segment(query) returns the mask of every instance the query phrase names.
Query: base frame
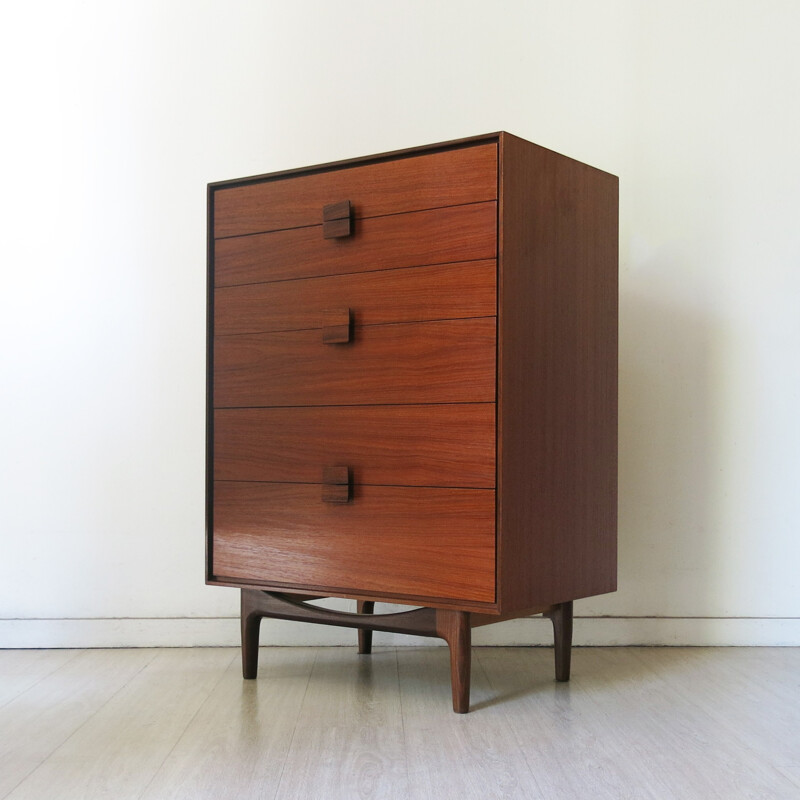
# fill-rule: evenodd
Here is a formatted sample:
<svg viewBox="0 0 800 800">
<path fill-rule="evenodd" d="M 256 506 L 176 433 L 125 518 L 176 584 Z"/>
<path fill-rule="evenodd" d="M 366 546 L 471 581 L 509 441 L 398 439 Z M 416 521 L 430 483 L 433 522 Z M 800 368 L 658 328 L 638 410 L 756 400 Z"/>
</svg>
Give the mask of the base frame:
<svg viewBox="0 0 800 800">
<path fill-rule="evenodd" d="M 373 630 L 443 638 L 449 646 L 453 711 L 466 714 L 469 710 L 471 659 L 471 628 L 516 617 L 543 614 L 551 619 L 554 632 L 556 681 L 568 681 L 570 676 L 573 611 L 572 600 L 541 608 L 527 610 L 511 616 L 495 616 L 460 610 L 424 607 L 402 612 L 374 615 L 374 601 L 358 600 L 356 613 L 342 612 L 309 605 L 308 600 L 324 599 L 317 595 L 295 595 L 251 589 L 241 589 L 242 670 L 244 679 L 257 678 L 260 622 L 264 617 L 354 628 L 358 630 L 358 654 L 371 654 Z"/>
</svg>

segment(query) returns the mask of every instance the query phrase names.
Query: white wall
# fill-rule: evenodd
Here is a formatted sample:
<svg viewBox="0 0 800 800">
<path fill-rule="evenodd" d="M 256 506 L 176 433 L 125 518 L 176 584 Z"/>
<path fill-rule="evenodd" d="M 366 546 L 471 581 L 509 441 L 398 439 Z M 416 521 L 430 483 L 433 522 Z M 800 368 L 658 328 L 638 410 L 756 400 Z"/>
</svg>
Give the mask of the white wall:
<svg viewBox="0 0 800 800">
<path fill-rule="evenodd" d="M 0 646 L 236 642 L 237 592 L 203 585 L 205 183 L 503 129 L 616 173 L 621 183 L 620 586 L 617 594 L 578 603 L 578 622 L 578 642 L 800 643 L 798 452 L 800 236 L 800 59 L 795 55 L 800 6 L 791 0 L 634 2 L 483 0 L 330 1 L 142 0 L 135 2 L 29 3 L 4 6 L 0 28 L 2 211 L 0 522 L 3 574 L 0 584 Z M 353 633 L 273 622 L 265 641 L 351 641 Z M 548 640 L 544 626 L 527 621 L 498 625 L 485 641 Z"/>
</svg>

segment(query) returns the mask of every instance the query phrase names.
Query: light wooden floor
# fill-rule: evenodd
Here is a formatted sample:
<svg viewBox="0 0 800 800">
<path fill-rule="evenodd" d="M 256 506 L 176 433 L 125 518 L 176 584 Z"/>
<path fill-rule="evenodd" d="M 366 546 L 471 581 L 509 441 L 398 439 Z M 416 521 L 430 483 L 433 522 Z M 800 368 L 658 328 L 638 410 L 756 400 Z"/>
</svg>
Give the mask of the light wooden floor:
<svg viewBox="0 0 800 800">
<path fill-rule="evenodd" d="M 581 648 L 574 650 L 571 684 L 553 682 L 551 649 L 475 648 L 473 652 L 473 713 L 455 716 L 450 709 L 448 657 L 446 647 L 377 649 L 372 656 L 358 656 L 353 648 L 261 648 L 259 680 L 242 682 L 238 650 L 225 648 L 56 651 L 0 651 L 0 798 L 35 800 L 262 798 L 333 800 L 340 798 L 545 798 L 551 800 L 630 798 L 679 799 L 800 798 L 800 649 Z"/>
</svg>

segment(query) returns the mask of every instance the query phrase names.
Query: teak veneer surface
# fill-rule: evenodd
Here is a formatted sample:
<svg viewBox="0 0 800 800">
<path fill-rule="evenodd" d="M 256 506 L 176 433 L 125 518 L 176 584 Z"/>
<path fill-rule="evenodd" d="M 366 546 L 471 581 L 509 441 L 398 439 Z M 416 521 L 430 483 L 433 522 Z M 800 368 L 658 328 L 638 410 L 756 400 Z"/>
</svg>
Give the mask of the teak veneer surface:
<svg viewBox="0 0 800 800">
<path fill-rule="evenodd" d="M 493 316 L 496 312 L 496 263 L 495 259 L 442 265 L 427 266 L 218 288 L 215 292 L 215 332 L 217 336 L 323 327 L 327 309 L 346 307 L 351 309 L 354 322 L 364 325 L 397 322 L 409 322 L 442 319 Z"/>
<path fill-rule="evenodd" d="M 319 276 L 494 258 L 496 254 L 497 202 L 480 203 L 357 220 L 353 235 L 339 239 L 324 239 L 320 225 L 221 240 L 215 242 L 215 283 L 217 287 Z"/>
<path fill-rule="evenodd" d="M 214 413 L 214 425 L 218 442 L 215 455 L 215 480 L 319 483 L 323 465 L 343 464 L 350 466 L 354 483 L 408 486 L 436 486 L 493 488 L 495 484 L 495 405 L 491 404 L 394 405 L 317 407 L 220 409 Z"/>
<path fill-rule="evenodd" d="M 617 235 L 618 178 L 505 133 L 501 140 L 501 191 L 498 314 L 498 554 L 501 579 L 498 600 L 502 608 L 528 608 L 616 590 L 617 472 Z"/>
<path fill-rule="evenodd" d="M 214 209 L 214 236 L 225 237 L 321 224 L 323 206 L 346 200 L 352 201 L 356 219 L 497 199 L 497 145 L 490 142 L 461 150 L 448 150 L 372 164 L 359 164 L 295 176 L 279 175 L 269 179 L 216 189 Z"/>
<path fill-rule="evenodd" d="M 495 400 L 495 318 L 477 318 L 356 327 L 350 344 L 323 344 L 319 329 L 217 338 L 214 355 L 216 375 L 214 397 L 215 407 L 482 402 Z"/>
<path fill-rule="evenodd" d="M 414 487 L 353 486 L 353 502 L 346 504 L 323 503 L 320 484 L 291 484 L 219 482 L 215 484 L 215 541 L 213 559 L 214 573 L 222 578 L 328 587 L 331 593 L 353 586 L 355 575 L 360 589 L 403 596 L 427 596 L 493 602 L 495 595 L 494 540 L 494 490 Z"/>
<path fill-rule="evenodd" d="M 258 614 L 279 614 L 275 602 L 256 603 L 263 591 L 352 597 L 361 601 L 418 602 L 441 609 L 427 635 L 444 636 L 451 648 L 454 711 L 469 710 L 469 630 L 490 621 L 546 612 L 554 624 L 558 681 L 568 679 L 573 600 L 616 589 L 617 303 L 617 178 L 503 132 L 486 136 L 209 186 L 208 581 L 245 587 L 253 605 L 243 629 L 244 674 L 255 678 Z M 310 606 L 288 618 L 321 621 L 322 614 Z"/>
<path fill-rule="evenodd" d="M 211 186 L 211 287 L 216 286 L 213 346 L 213 405 L 220 408 L 445 404 L 440 414 L 448 415 L 452 404 L 496 403 L 498 612 L 504 614 L 613 590 L 616 582 L 616 318 L 617 178 L 502 132 L 467 141 Z M 221 474 L 233 464 L 270 479 L 313 479 L 313 458 L 325 458 L 354 436 L 355 420 L 335 435 L 323 431 L 323 419 L 337 416 L 331 408 L 313 419 L 310 441 L 300 446 L 301 426 L 288 420 L 252 431 L 264 454 L 245 448 L 242 428 L 220 426 L 217 444 Z M 322 207 L 346 201 L 354 208 L 354 235 L 339 239 L 322 238 Z M 397 457 L 381 481 L 403 472 L 438 485 L 429 461 L 393 445 Z M 349 316 L 334 329 L 326 328 L 330 307 L 343 308 Z M 392 439 L 367 418 L 364 427 L 386 444 Z M 465 453 L 474 428 L 465 423 L 461 450 Z M 359 479 L 378 468 L 364 462 Z M 491 284 L 496 256 L 496 296 Z M 298 451 L 280 459 L 279 449 Z M 359 443 L 349 454 L 366 452 Z M 275 450 L 265 446 L 274 435 Z M 235 446 L 242 454 L 229 460 Z"/>
</svg>

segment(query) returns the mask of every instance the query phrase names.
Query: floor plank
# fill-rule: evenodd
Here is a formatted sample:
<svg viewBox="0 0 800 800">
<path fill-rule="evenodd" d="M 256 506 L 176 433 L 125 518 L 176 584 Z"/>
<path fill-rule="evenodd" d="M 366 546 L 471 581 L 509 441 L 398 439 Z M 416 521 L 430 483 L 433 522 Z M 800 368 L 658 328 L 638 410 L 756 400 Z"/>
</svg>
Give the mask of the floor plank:
<svg viewBox="0 0 800 800">
<path fill-rule="evenodd" d="M 7 702 L 0 709 L 0 796 L 20 800 L 123 798 L 127 800 L 268 800 L 370 798 L 454 799 L 663 800 L 787 800 L 800 798 L 800 648 L 575 648 L 570 684 L 555 683 L 551 648 L 473 648 L 472 713 L 458 716 L 451 711 L 448 650 L 444 647 L 383 647 L 368 656 L 357 656 L 355 644 L 344 648 L 261 648 L 259 680 L 242 681 L 238 649 L 42 651 L 0 654 L 0 678 L 8 679 Z"/>
<path fill-rule="evenodd" d="M 449 797 L 479 800 L 494 798 L 542 798 L 536 778 L 529 768 L 518 742 L 509 734 L 504 717 L 491 702 L 493 694 L 481 663 L 475 656 L 477 648 L 473 650 L 471 713 L 464 715 L 453 714 L 451 708 L 449 649 L 442 647 L 398 648 L 403 719 L 411 789 L 408 796 L 420 800 Z"/>
<path fill-rule="evenodd" d="M 719 726 L 727 730 L 731 738 L 763 760 L 781 767 L 800 767 L 800 659 L 787 657 L 796 653 L 786 652 L 786 648 L 727 648 L 714 651 L 697 648 L 672 648 L 666 649 L 642 648 L 632 651 L 638 659 L 663 680 L 688 704 L 693 704 Z"/>
<path fill-rule="evenodd" d="M 375 648 L 371 655 L 359 655 L 354 647 L 318 648 L 311 677 L 291 743 L 276 798 L 282 800 L 341 797 L 354 798 L 409 798 L 409 793 L 397 671 L 397 658 L 394 648 Z"/>
<path fill-rule="evenodd" d="M 576 688 L 587 695 L 594 709 L 606 716 L 611 738 L 625 745 L 629 759 L 641 765 L 643 771 L 640 781 L 656 787 L 659 797 L 682 799 L 692 797 L 726 800 L 733 798 L 768 798 L 796 800 L 796 790 L 777 769 L 741 745 L 731 728 L 720 725 L 719 719 L 710 716 L 699 703 L 697 696 L 688 698 L 676 690 L 658 674 L 644 666 L 638 653 L 614 648 L 593 648 L 585 652 L 589 662 L 574 678 Z"/>
<path fill-rule="evenodd" d="M 796 766 L 783 766 L 778 768 L 781 773 L 783 774 L 798 788 L 798 792 L 797 796 L 800 797 L 800 767 Z"/>
<path fill-rule="evenodd" d="M 483 648 L 477 651 L 478 659 L 485 670 L 492 689 L 492 705 L 502 712 L 505 727 L 524 753 L 527 767 L 534 774 L 542 796 L 562 800 L 616 800 L 630 797 L 662 800 L 663 795 L 657 793 L 639 767 L 630 760 L 625 744 L 611 736 L 607 717 L 587 701 L 575 684 L 575 677 L 587 669 L 587 651 L 576 649 L 573 653 L 573 679 L 568 683 L 557 683 L 554 678 L 554 655 L 552 648 Z"/>
<path fill-rule="evenodd" d="M 75 650 L 0 650 L 0 709 L 14 698 L 53 672 L 72 659 L 78 656 L 81 651 Z"/>
<path fill-rule="evenodd" d="M 316 648 L 260 648 L 259 673 L 257 680 L 243 680 L 238 649 L 232 651 L 232 661 L 220 681 L 210 694 L 144 792 L 140 800 L 195 800 L 200 797 L 218 800 L 241 800 L 245 798 L 274 798 L 276 793 L 316 655 Z"/>
<path fill-rule="evenodd" d="M 220 649 L 184 649 L 186 650 L 101 651 L 113 667 L 140 654 L 150 661 L 78 728 L 7 796 L 12 800 L 53 797 L 54 787 L 58 787 L 58 800 L 116 799 L 138 797 L 167 756 L 232 659 L 231 652 Z M 92 681 L 96 678 L 88 670 L 85 677 Z"/>
<path fill-rule="evenodd" d="M 69 659 L 64 660 L 64 651 L 37 651 L 41 654 L 49 652 L 56 668 L 44 677 L 46 657 L 36 659 L 38 680 L 0 709 L 0 797 L 6 797 L 50 756 L 67 741 L 154 658 L 154 652 L 149 650 L 90 650 L 71 654 Z"/>
</svg>

